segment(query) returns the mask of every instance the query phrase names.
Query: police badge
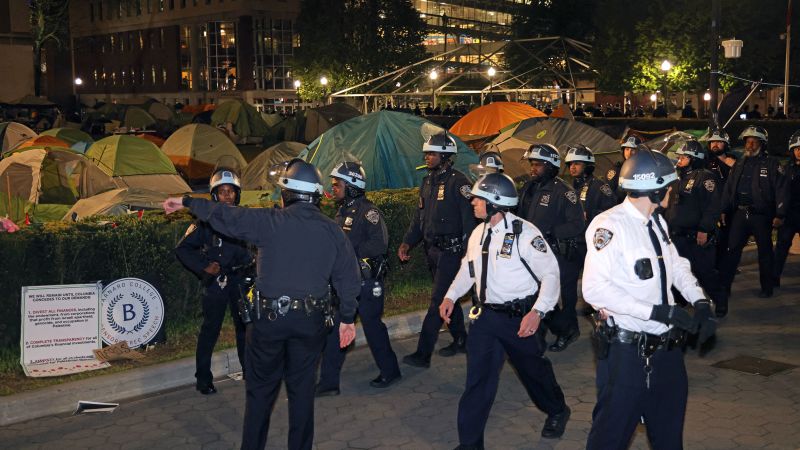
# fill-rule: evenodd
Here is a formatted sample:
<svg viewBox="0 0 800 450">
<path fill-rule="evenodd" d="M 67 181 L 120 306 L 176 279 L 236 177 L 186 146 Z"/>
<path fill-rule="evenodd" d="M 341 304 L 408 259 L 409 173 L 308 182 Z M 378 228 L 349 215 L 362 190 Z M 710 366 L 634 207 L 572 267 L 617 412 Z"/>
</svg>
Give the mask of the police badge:
<svg viewBox="0 0 800 450">
<path fill-rule="evenodd" d="M 601 193 L 609 197 L 610 197 L 614 194 L 613 193 L 609 185 L 605 184 L 602 184 L 600 188 Z"/>
<path fill-rule="evenodd" d="M 549 204 L 550 198 L 550 194 L 543 194 L 541 197 L 539 205 L 542 206 L 548 206 Z"/>
<path fill-rule="evenodd" d="M 712 179 L 708 179 L 704 181 L 703 185 L 707 191 L 712 192 L 714 192 L 715 188 L 715 181 Z"/>
<path fill-rule="evenodd" d="M 602 228 L 598 228 L 595 232 L 593 241 L 595 249 L 599 250 L 603 249 L 611 240 L 614 234 L 609 230 Z"/>
<path fill-rule="evenodd" d="M 346 217 L 344 223 L 345 226 L 351 226 L 353 222 L 353 218 L 351 217 Z"/>
<path fill-rule="evenodd" d="M 537 250 L 543 253 L 546 253 L 548 245 L 542 236 L 537 236 L 531 241 L 531 245 Z"/>
<path fill-rule="evenodd" d="M 570 190 L 565 193 L 566 198 L 573 204 L 576 204 L 577 200 L 577 197 L 575 192 Z"/>
<path fill-rule="evenodd" d="M 374 225 L 378 223 L 380 219 L 380 215 L 378 211 L 375 209 L 370 209 L 365 215 L 365 217 L 368 221 Z"/>
<path fill-rule="evenodd" d="M 467 199 L 471 199 L 471 187 L 468 185 L 464 185 L 459 188 L 460 193 Z"/>
<path fill-rule="evenodd" d="M 607 178 L 608 180 L 612 180 L 616 174 L 616 171 L 612 169 L 607 172 Z"/>
</svg>

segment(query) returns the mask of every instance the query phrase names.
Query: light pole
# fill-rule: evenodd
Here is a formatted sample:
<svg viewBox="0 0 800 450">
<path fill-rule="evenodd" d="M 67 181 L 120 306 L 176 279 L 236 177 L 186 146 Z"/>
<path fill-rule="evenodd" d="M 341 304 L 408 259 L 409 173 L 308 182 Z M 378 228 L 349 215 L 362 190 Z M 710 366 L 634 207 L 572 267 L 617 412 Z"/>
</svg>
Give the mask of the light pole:
<svg viewBox="0 0 800 450">
<path fill-rule="evenodd" d="M 660 68 L 664 73 L 664 85 L 663 85 L 665 108 L 668 116 L 669 113 L 669 99 L 667 86 L 668 78 L 668 73 L 672 67 L 672 64 L 666 59 L 662 61 Z"/>
<path fill-rule="evenodd" d="M 78 115 L 81 123 L 82 121 L 82 108 L 80 100 L 80 92 L 79 90 L 83 83 L 83 79 L 77 76 L 74 80 L 75 89 L 76 97 L 76 103 Z"/>
<path fill-rule="evenodd" d="M 327 104 L 327 90 L 328 80 L 326 76 L 322 76 L 319 81 L 320 81 L 320 83 L 323 87 L 323 100 L 324 104 Z"/>
<path fill-rule="evenodd" d="M 710 102 L 712 98 L 712 96 L 711 92 L 706 91 L 703 96 L 703 100 L 706 102 L 705 107 L 707 114 L 708 115 L 713 116 L 714 110 L 710 108 Z"/>
<path fill-rule="evenodd" d="M 435 69 L 430 72 L 429 77 L 431 81 L 432 93 L 432 109 L 435 109 L 436 105 L 435 90 L 435 82 L 438 77 L 438 73 Z"/>
<path fill-rule="evenodd" d="M 299 89 L 301 85 L 301 81 L 299 79 L 295 80 L 294 80 L 293 84 L 296 92 L 296 99 L 297 105 L 295 110 L 295 114 L 299 108 L 300 104 Z"/>
<path fill-rule="evenodd" d="M 653 105 L 654 111 L 657 107 L 657 95 L 658 94 L 654 93 L 650 95 L 650 100 L 653 102 L 654 106 Z"/>
<path fill-rule="evenodd" d="M 493 67 L 489 67 L 488 71 L 487 69 L 487 74 L 489 78 L 490 82 L 489 100 L 489 104 L 493 102 L 492 94 L 493 90 L 493 78 L 496 74 L 497 70 Z"/>
</svg>

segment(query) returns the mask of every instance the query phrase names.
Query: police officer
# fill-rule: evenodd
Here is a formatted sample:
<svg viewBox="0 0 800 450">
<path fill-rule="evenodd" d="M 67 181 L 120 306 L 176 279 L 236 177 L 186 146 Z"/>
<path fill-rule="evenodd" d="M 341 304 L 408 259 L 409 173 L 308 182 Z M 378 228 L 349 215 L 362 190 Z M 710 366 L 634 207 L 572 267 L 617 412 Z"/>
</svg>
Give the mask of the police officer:
<svg viewBox="0 0 800 450">
<path fill-rule="evenodd" d="M 761 290 L 758 295 L 761 299 L 773 296 L 774 270 L 774 256 L 772 244 L 772 229 L 782 225 L 787 212 L 788 202 L 786 196 L 784 170 L 777 160 L 767 154 L 768 134 L 762 127 L 748 126 L 739 137 L 745 144 L 744 156 L 736 162 L 732 169 L 722 197 L 722 223 L 730 225 L 728 253 L 720 269 L 723 284 L 729 292 L 741 257 L 741 253 L 750 235 L 754 235 L 757 244 Z"/>
<path fill-rule="evenodd" d="M 620 187 L 629 193 L 625 201 L 595 217 L 586 232 L 586 240 L 592 242 L 588 249 L 582 282 L 584 299 L 608 317 L 605 327 L 605 352 L 599 352 L 596 370 L 598 395 L 586 449 L 627 449 L 640 419 L 646 424 L 649 441 L 654 448 L 682 449 L 682 435 L 688 388 L 682 350 L 684 331 L 699 332 L 698 343 L 702 343 L 715 333 L 716 326 L 710 306 L 692 273 L 689 262 L 679 254 L 668 238 L 666 222 L 655 211 L 658 206 L 666 207 L 670 186 L 678 177 L 671 162 L 665 155 L 641 147 L 621 168 Z M 669 286 L 675 286 L 683 296 L 694 303 L 694 317 L 675 304 Z"/>
<path fill-rule="evenodd" d="M 479 174 L 480 175 L 497 172 L 503 172 L 504 168 L 500 153 L 495 150 L 487 150 L 479 155 L 479 165 L 477 166 Z"/>
<path fill-rule="evenodd" d="M 176 256 L 185 266 L 203 280 L 205 288 L 202 303 L 203 320 L 198 337 L 196 352 L 196 389 L 205 395 L 216 393 L 211 370 L 211 357 L 222 326 L 226 310 L 229 306 L 235 329 L 237 351 L 241 367 L 245 369 L 245 327 L 239 314 L 238 303 L 240 296 L 238 287 L 244 269 L 251 264 L 253 257 L 243 242 L 226 236 L 219 233 L 205 222 L 195 221 L 188 229 L 175 249 Z M 215 171 L 210 180 L 211 200 L 226 205 L 239 205 L 241 191 L 239 177 L 231 170 L 224 169 Z"/>
<path fill-rule="evenodd" d="M 326 339 L 325 314 L 329 306 L 328 291 L 329 281 L 338 294 L 341 323 L 339 330 L 340 347 L 347 347 L 355 337 L 354 317 L 357 305 L 356 298 L 361 290 L 358 264 L 353 248 L 341 228 L 319 210 L 319 201 L 322 194 L 321 176 L 314 166 L 296 158 L 288 162 L 278 177 L 283 209 L 233 208 L 199 199 L 183 198 L 168 198 L 163 206 L 167 214 L 187 206 L 199 220 L 206 222 L 220 233 L 249 242 L 258 247 L 258 276 L 256 280 L 258 295 L 254 300 L 253 323 L 248 331 L 246 401 L 242 445 L 243 449 L 265 448 L 271 411 L 277 398 L 281 383 L 285 378 L 289 403 L 288 449 L 312 449 L 314 430 L 314 402 L 315 368 Z"/>
<path fill-rule="evenodd" d="M 619 189 L 619 174 L 623 163 L 635 153 L 638 147 L 642 144 L 642 140 L 637 135 L 631 135 L 621 145 L 620 150 L 623 159 L 614 163 L 612 167 L 606 174 L 606 179 L 609 185 L 615 193 L 617 199 L 617 203 L 622 202 L 627 194 L 623 190 Z"/>
<path fill-rule="evenodd" d="M 616 205 L 615 195 L 608 183 L 593 176 L 596 161 L 591 149 L 581 144 L 567 145 L 567 151 L 565 162 L 573 179 L 573 187 L 578 194 L 584 211 L 584 217 L 587 224 L 598 214 Z"/>
<path fill-rule="evenodd" d="M 453 161 L 451 157 L 457 153 L 456 142 L 447 132 L 432 135 L 423 146 L 424 159 L 429 173 L 423 180 L 420 190 L 418 208 L 398 250 L 398 256 L 401 261 L 409 261 L 409 250 L 422 241 L 424 245 L 429 267 L 434 277 L 431 302 L 423 322 L 417 350 L 403 358 L 404 363 L 419 367 L 429 367 L 431 355 L 435 345 L 442 322 L 438 310 L 446 291 L 458 270 L 460 261 L 465 249 L 465 240 L 476 224 L 469 203 L 470 185 L 465 175 L 452 168 Z M 439 350 L 439 355 L 447 357 L 466 351 L 466 331 L 461 310 L 457 307 L 448 328 L 454 340 L 452 344 Z"/>
<path fill-rule="evenodd" d="M 728 134 L 722 129 L 718 127 L 714 127 L 709 129 L 707 137 L 709 153 L 708 169 L 717 176 L 718 188 L 720 192 L 724 191 L 724 186 L 729 176 L 732 167 L 736 161 L 736 157 L 730 150 L 730 140 Z M 727 258 L 728 239 L 730 227 L 718 221 L 717 234 L 716 269 L 721 269 L 723 262 Z M 717 305 L 716 311 L 721 311 L 720 305 Z"/>
<path fill-rule="evenodd" d="M 778 230 L 775 254 L 774 283 L 775 287 L 780 287 L 780 279 L 786 259 L 794 237 L 800 230 L 800 131 L 796 131 L 792 136 L 789 141 L 790 162 L 786 171 L 786 180 L 789 198 L 788 199 L 789 204 L 788 213 L 785 222 Z"/>
<path fill-rule="evenodd" d="M 478 302 L 469 312 L 472 323 L 468 342 L 467 375 L 465 390 L 459 403 L 458 416 L 459 448 L 483 449 L 484 431 L 498 386 L 500 371 L 507 354 L 533 403 L 548 415 L 542 433 L 543 438 L 556 438 L 562 435 L 570 413 L 554 374 L 550 361 L 544 356 L 545 344 L 543 333 L 539 328 L 542 318 L 559 300 L 559 278 L 557 262 L 537 227 L 509 212 L 517 205 L 517 193 L 513 180 L 504 174 L 493 173 L 482 176 L 472 187 L 474 215 L 484 223 L 474 229 L 469 239 L 466 256 L 440 307 L 441 318 L 448 323 L 454 310 L 460 309 L 454 302 L 474 286 L 479 293 Z"/>
<path fill-rule="evenodd" d="M 577 281 L 586 250 L 583 234 L 585 230 L 584 212 L 574 189 L 557 176 L 560 165 L 560 156 L 557 149 L 549 144 L 533 144 L 523 156 L 529 160 L 531 178 L 521 189 L 517 215 L 533 223 L 543 234 L 555 255 L 559 265 L 562 304 L 561 308 L 556 307 L 547 324 L 551 330 L 558 338 L 548 349 L 557 352 L 564 350 L 580 336 L 575 308 L 577 301 Z"/>
<path fill-rule="evenodd" d="M 385 388 L 399 380 L 401 375 L 396 356 L 391 346 L 387 329 L 381 318 L 384 307 L 384 276 L 386 269 L 386 257 L 389 238 L 387 228 L 380 211 L 365 197 L 366 175 L 361 165 L 355 162 L 341 162 L 331 172 L 333 196 L 340 207 L 334 219 L 348 237 L 359 260 L 361 268 L 361 288 L 358 309 L 367 343 L 380 372 L 378 376 L 369 383 L 372 387 Z M 338 333 L 331 333 L 328 338 L 321 362 L 320 379 L 316 389 L 316 397 L 339 394 L 340 374 L 347 350 L 339 348 Z M 337 314 L 334 330 L 338 329 L 339 319 Z"/>
<path fill-rule="evenodd" d="M 727 308 L 727 293 L 720 283 L 718 274 L 715 269 L 716 247 L 716 225 L 720 215 L 719 206 L 722 189 L 713 173 L 705 168 L 706 162 L 706 153 L 701 144 L 693 139 L 683 143 L 676 152 L 678 159 L 677 165 L 679 180 L 670 196 L 669 206 L 665 213 L 665 217 L 670 227 L 670 235 L 679 254 L 690 261 L 692 271 L 716 305 L 715 312 L 719 318 L 725 315 Z"/>
</svg>

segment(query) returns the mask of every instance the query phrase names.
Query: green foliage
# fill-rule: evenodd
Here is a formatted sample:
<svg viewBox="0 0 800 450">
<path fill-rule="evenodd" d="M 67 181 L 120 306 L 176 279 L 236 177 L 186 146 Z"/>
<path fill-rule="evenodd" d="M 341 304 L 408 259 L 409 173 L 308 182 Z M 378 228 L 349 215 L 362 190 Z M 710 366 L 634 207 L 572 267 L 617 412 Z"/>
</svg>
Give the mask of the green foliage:
<svg viewBox="0 0 800 450">
<path fill-rule="evenodd" d="M 34 55 L 33 61 L 35 78 L 34 83 L 35 95 L 40 95 L 41 83 L 41 59 L 42 49 L 51 42 L 59 49 L 65 47 L 68 37 L 69 16 L 68 18 L 69 0 L 28 0 L 28 5 L 30 12 L 30 21 Z"/>
</svg>

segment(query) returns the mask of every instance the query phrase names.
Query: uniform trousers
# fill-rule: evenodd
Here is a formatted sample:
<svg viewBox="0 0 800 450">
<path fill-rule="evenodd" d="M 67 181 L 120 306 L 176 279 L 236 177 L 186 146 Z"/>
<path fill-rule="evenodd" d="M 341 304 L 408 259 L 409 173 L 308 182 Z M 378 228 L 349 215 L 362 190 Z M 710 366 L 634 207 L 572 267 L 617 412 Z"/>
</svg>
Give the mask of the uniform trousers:
<svg viewBox="0 0 800 450">
<path fill-rule="evenodd" d="M 196 351 L 196 371 L 195 375 L 198 385 L 207 385 L 213 381 L 213 376 L 211 370 L 211 357 L 221 329 L 226 309 L 230 308 L 231 314 L 235 328 L 238 358 L 243 369 L 245 368 L 245 327 L 239 315 L 238 304 L 238 294 L 233 293 L 237 286 L 229 284 L 225 290 L 206 292 L 202 300 L 202 308 L 203 320 L 198 337 Z"/>
<path fill-rule="evenodd" d="M 597 402 L 592 415 L 592 425 L 586 448 L 590 450 L 624 450 L 628 448 L 640 418 L 644 418 L 649 442 L 654 450 L 677 450 L 683 448 L 683 426 L 688 393 L 688 381 L 681 348 L 675 348 L 671 350 L 659 349 L 649 358 L 651 369 L 648 386 L 645 370 L 646 359 L 640 356 L 637 344 L 611 343 L 607 358 L 596 362 Z"/>
<path fill-rule="evenodd" d="M 444 251 L 434 246 L 426 247 L 428 265 L 434 277 L 430 304 L 422 325 L 420 337 L 416 352 L 426 357 L 431 355 L 438 337 L 439 331 L 443 323 L 439 313 L 439 307 L 444 297 L 460 267 L 462 254 L 449 251 Z M 466 338 L 466 331 L 462 309 L 457 304 L 452 313 L 449 328 L 450 333 L 455 340 Z"/>
<path fill-rule="evenodd" d="M 679 255 L 689 260 L 693 274 L 696 276 L 701 286 L 711 298 L 714 303 L 718 305 L 727 306 L 728 302 L 726 289 L 721 285 L 719 274 L 715 268 L 716 250 L 716 245 L 710 244 L 703 246 L 698 245 L 696 239 L 688 236 L 679 235 L 672 238 Z M 699 299 L 683 299 L 691 303 Z M 672 293 L 677 293 L 676 300 L 680 294 L 674 288 Z"/>
<path fill-rule="evenodd" d="M 383 282 L 372 279 L 363 282 L 358 300 L 358 312 L 368 346 L 382 376 L 387 379 L 391 379 L 401 375 L 396 355 L 392 349 L 386 325 L 381 320 L 384 308 L 384 295 Z M 339 388 L 341 371 L 346 355 L 347 349 L 341 349 L 339 345 L 339 332 L 340 317 L 337 311 L 335 315 L 335 326 L 327 338 L 321 361 L 319 386 L 324 389 L 332 389 Z M 379 296 L 373 296 L 373 290 L 376 286 L 380 288 L 381 292 Z"/>
<path fill-rule="evenodd" d="M 584 244 L 579 244 L 579 246 L 569 258 L 563 255 L 557 255 L 557 259 L 559 268 L 561 296 L 561 305 L 556 305 L 551 316 L 547 322 L 548 326 L 553 333 L 558 336 L 566 336 L 578 331 L 579 327 L 577 319 L 576 307 L 578 295 L 578 281 L 586 253 L 586 248 Z"/>
<path fill-rule="evenodd" d="M 755 237 L 758 253 L 760 281 L 762 291 L 773 292 L 773 273 L 774 257 L 772 239 L 772 218 L 765 215 L 755 214 L 746 215 L 745 211 L 737 210 L 731 220 L 728 249 L 728 253 L 723 264 L 720 273 L 722 285 L 729 291 L 741 258 L 742 251 L 750 235 Z"/>
<path fill-rule="evenodd" d="M 303 311 L 290 311 L 284 316 L 279 316 L 274 322 L 264 318 L 252 322 L 247 349 L 246 401 L 242 443 L 241 449 L 263 449 L 266 444 L 270 421 L 270 416 L 283 380 L 285 380 L 288 398 L 289 418 L 288 450 L 312 449 L 314 430 L 314 406 L 316 363 L 325 343 L 327 330 L 320 312 L 314 312 L 308 315 Z"/>
<path fill-rule="evenodd" d="M 774 278 L 779 281 L 788 255 L 788 253 L 795 235 L 800 233 L 800 218 L 793 218 L 791 217 L 786 219 L 785 223 L 778 229 L 777 238 L 775 249 Z"/>
<path fill-rule="evenodd" d="M 532 337 L 521 338 L 517 335 L 522 317 L 511 317 L 506 313 L 485 309 L 470 327 L 470 336 L 467 342 L 467 376 L 465 390 L 460 400 L 457 420 L 460 445 L 482 448 L 485 428 L 498 388 L 500 373 L 507 354 L 530 398 L 537 408 L 549 415 L 560 414 L 565 410 L 566 406 L 563 393 L 555 378 L 551 362 L 543 355 L 545 350 L 544 331 L 541 327 Z"/>
</svg>

